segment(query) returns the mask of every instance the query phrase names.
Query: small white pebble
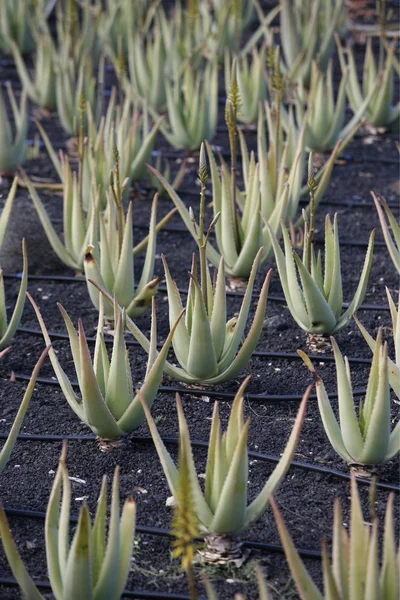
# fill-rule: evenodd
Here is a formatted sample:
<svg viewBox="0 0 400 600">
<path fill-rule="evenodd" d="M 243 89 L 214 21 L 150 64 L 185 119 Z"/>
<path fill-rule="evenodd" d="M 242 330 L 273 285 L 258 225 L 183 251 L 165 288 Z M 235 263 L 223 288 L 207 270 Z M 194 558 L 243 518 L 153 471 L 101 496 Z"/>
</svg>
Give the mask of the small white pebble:
<svg viewBox="0 0 400 600">
<path fill-rule="evenodd" d="M 69 480 L 74 482 L 77 483 L 82 484 L 86 484 L 86 481 L 77 477 L 71 476 L 69 476 Z"/>
</svg>

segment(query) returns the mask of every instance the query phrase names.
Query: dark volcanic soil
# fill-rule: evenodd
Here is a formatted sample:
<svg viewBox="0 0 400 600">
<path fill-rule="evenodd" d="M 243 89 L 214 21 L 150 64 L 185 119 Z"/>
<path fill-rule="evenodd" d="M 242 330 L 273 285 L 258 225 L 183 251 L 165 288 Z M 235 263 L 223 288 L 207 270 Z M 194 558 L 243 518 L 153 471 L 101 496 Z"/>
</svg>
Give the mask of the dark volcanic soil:
<svg viewBox="0 0 400 600">
<path fill-rule="evenodd" d="M 384 244 L 370 189 L 385 196 L 397 217 L 399 213 L 399 183 L 398 156 L 393 137 L 381 135 L 372 140 L 368 132 L 361 132 L 346 151 L 347 160 L 337 165 L 317 215 L 317 239 L 322 240 L 325 214 L 338 212 L 345 302 L 350 302 L 358 282 L 371 229 L 377 227 L 375 253 L 365 304 L 377 306 L 373 309 L 359 311 L 359 318 L 372 334 L 381 326 L 391 326 L 384 286 L 397 298 L 399 281 Z M 165 502 L 170 495 L 156 452 L 148 440 L 136 440 L 137 436 L 148 436 L 148 427 L 144 425 L 120 448 L 105 454 L 99 452 L 93 439 L 69 440 L 67 463 L 70 475 L 82 482 L 72 481 L 72 513 L 76 515 L 85 499 L 94 515 L 102 474 L 111 478 L 116 464 L 121 466 L 121 499 L 132 493 L 137 503 L 137 537 L 128 588 L 187 594 L 187 584 L 177 562 L 171 559 L 169 538 L 145 533 L 139 527 L 169 528 L 171 513 Z M 55 303 L 63 304 L 75 324 L 82 317 L 87 335 L 95 335 L 97 314 L 90 301 L 84 281 L 51 280 L 51 274 L 74 276 L 54 256 L 30 207 L 32 202 L 25 190 L 19 188 L 13 220 L 14 234 L 10 235 L 5 247 L 3 269 L 9 273 L 18 273 L 21 230 L 27 236 L 32 275 L 47 273 L 48 279 L 29 279 L 29 291 L 39 305 L 49 330 L 64 333 L 64 323 Z M 300 359 L 254 356 L 251 365 L 252 378 L 247 391 L 253 395 L 280 395 L 283 399 L 270 401 L 253 399 L 246 401 L 246 415 L 251 417 L 249 449 L 278 457 L 283 450 L 295 418 L 299 401 L 284 399 L 291 395 L 300 396 L 312 379 Z M 275 496 L 295 543 L 302 548 L 319 551 L 323 537 L 331 539 L 333 499 L 337 496 L 342 499 L 346 524 L 349 516 L 349 482 L 334 475 L 292 467 Z M 16 445 L 8 465 L 0 477 L 0 499 L 7 508 L 45 512 L 62 441 L 20 440 Z M 0 364 L 0 412 L 3 434 L 9 431 L 26 386 L 20 375 L 29 375 L 44 346 L 34 312 L 27 301 L 20 330 L 13 341 L 13 349 Z M 72 412 L 58 386 L 38 382 L 21 432 L 26 434 L 91 435 L 90 431 Z M 297 327 L 283 300 L 269 299 L 257 352 L 295 352 L 299 348 L 307 350 L 305 333 Z M 158 238 L 156 274 L 164 278 L 160 254 L 165 254 L 172 274 L 181 289 L 186 289 L 194 242 L 176 215 Z M 332 468 L 347 474 L 348 469 L 331 448 L 323 429 L 314 397 L 310 400 L 295 458 L 299 461 Z M 15 540 L 32 577 L 43 580 L 47 578 L 42 519 L 9 516 Z M 250 599 L 258 598 L 253 572 L 248 561 L 242 568 L 203 569 L 196 567 L 214 581 L 221 600 L 230 599 L 240 590 Z M 297 598 L 284 558 L 279 554 L 253 549 L 252 556 L 264 566 L 267 578 L 277 598 Z M 213 399 L 195 397 L 184 391 L 183 405 L 193 439 L 208 440 Z M 152 411 L 162 436 L 177 436 L 177 425 L 174 392 L 159 393 Z M 342 353 L 352 357 L 370 358 L 370 352 L 353 321 L 336 338 Z M 279 540 L 270 508 L 242 537 L 248 541 L 277 544 Z M 273 469 L 273 462 L 250 458 L 249 501 L 257 494 Z M 150 212 L 149 194 L 137 185 L 134 207 L 136 240 L 144 235 Z M 195 189 L 196 165 L 190 162 L 180 193 L 186 204 L 197 208 Z M 323 355 L 315 362 L 329 392 L 336 392 L 335 364 Z M 158 340 L 164 340 L 168 332 L 168 311 L 165 292 L 161 289 L 157 302 Z M 129 350 L 135 385 L 143 379 L 146 363 L 145 353 L 135 344 Z M 56 177 L 44 151 L 38 159 L 25 164 L 29 176 Z M 263 278 L 270 266 L 274 269 L 269 295 L 283 297 L 272 255 L 258 275 L 253 310 Z M 55 339 L 54 344 L 63 368 L 75 380 L 75 374 L 68 342 Z M 397 458 L 379 471 L 379 482 L 398 485 L 399 481 L 399 464 Z M 353 363 L 351 367 L 354 389 L 366 388 L 370 365 Z M 42 192 L 41 196 L 53 219 L 60 219 L 62 211 L 61 197 Z M 53 117 L 42 122 L 54 141 L 63 146 L 66 137 Z M 11 309 L 18 292 L 18 280 L 9 276 L 5 281 L 7 302 Z M 377 488 L 377 514 L 382 518 L 389 491 Z M 205 471 L 206 449 L 194 448 L 194 454 L 199 474 Z M 0 600 L 20 598 L 17 589 L 4 584 L 0 589 Z M 320 561 L 308 558 L 306 562 L 317 582 L 321 583 Z M 229 317 L 240 309 L 241 296 L 229 295 Z M 16 79 L 15 70 L 1 62 L 0 79 Z M 2 550 L 0 556 L 0 577 L 12 576 Z M 224 426 L 229 416 L 229 401 L 220 401 L 220 409 Z M 161 198 L 158 215 L 164 215 L 172 206 L 169 198 Z M 212 143 L 228 150 L 226 133 L 219 133 Z M 368 521 L 368 486 L 360 486 L 360 492 Z M 41 370 L 41 377 L 55 379 L 48 359 Z M 146 314 L 136 322 L 148 334 L 151 317 Z M 235 392 L 240 380 L 219 387 L 218 391 Z M 398 401 L 393 398 L 393 424 L 399 419 Z M 163 386 L 177 386 L 176 382 L 164 379 Z M 16 373 L 17 382 L 9 382 L 11 370 Z M 248 133 L 249 147 L 255 142 L 254 134 Z M 169 449 L 176 458 L 178 448 L 172 444 Z M 142 261 L 141 256 L 135 264 L 139 272 Z M 20 225 L 24 214 L 28 225 Z M 386 332 L 393 355 L 392 341 Z"/>
</svg>

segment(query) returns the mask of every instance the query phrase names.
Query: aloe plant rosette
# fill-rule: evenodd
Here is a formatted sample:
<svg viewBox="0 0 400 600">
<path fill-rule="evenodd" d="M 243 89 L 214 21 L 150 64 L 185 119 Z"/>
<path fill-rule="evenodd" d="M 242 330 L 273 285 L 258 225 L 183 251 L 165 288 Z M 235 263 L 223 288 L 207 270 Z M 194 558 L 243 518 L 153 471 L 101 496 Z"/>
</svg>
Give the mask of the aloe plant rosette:
<svg viewBox="0 0 400 600">
<path fill-rule="evenodd" d="M 88 280 L 93 281 L 110 293 L 126 311 L 131 318 L 136 318 L 146 311 L 158 289 L 158 278 L 153 278 L 156 243 L 156 222 L 157 194 L 154 198 L 153 202 L 145 260 L 140 280 L 135 285 L 134 268 L 134 256 L 132 214 L 132 204 L 130 202 L 125 223 L 123 218 L 122 195 L 118 194 L 118 205 L 114 207 L 114 200 L 108 196 L 108 208 L 105 218 L 100 218 L 100 232 L 99 241 L 87 247 L 84 260 L 84 270 L 90 297 L 95 307 L 99 310 L 99 291 Z M 105 315 L 106 319 L 112 319 L 114 315 L 113 309 L 107 304 L 105 308 Z"/>
<path fill-rule="evenodd" d="M 262 251 L 261 249 L 256 256 L 238 317 L 226 321 L 226 299 L 224 262 L 222 258 L 217 274 L 214 292 L 208 282 L 200 285 L 197 280 L 195 260 L 192 266 L 186 309 L 185 320 L 180 322 L 173 338 L 174 351 L 180 367 L 167 364 L 166 371 L 175 378 L 186 383 L 200 382 L 209 385 L 217 384 L 233 379 L 245 368 L 256 346 L 262 330 L 269 284 L 272 272 L 268 272 L 261 290 L 252 324 L 247 336 L 243 339 L 249 313 L 254 282 Z M 182 311 L 183 306 L 178 289 L 169 272 L 168 266 L 164 258 L 169 307 L 169 316 L 170 324 L 176 320 L 176 316 Z M 204 285 L 208 286 L 207 303 L 203 298 Z"/>
<path fill-rule="evenodd" d="M 76 395 L 69 379 L 60 364 L 52 347 L 49 352 L 50 359 L 61 388 L 68 403 L 80 420 L 87 424 L 98 437 L 101 449 L 108 449 L 107 441 L 117 441 L 143 423 L 145 418 L 138 394 L 134 392 L 131 372 L 124 337 L 125 316 L 118 309 L 115 302 L 115 335 L 111 360 L 109 360 L 103 336 L 103 323 L 104 317 L 101 301 L 93 362 L 90 353 L 82 322 L 78 321 L 78 334 L 63 306 L 58 305 L 67 329 L 76 373 L 81 394 L 81 399 Z M 145 378 L 140 391 L 142 397 L 150 408 L 156 396 L 163 372 L 165 361 L 177 323 L 173 327 L 160 352 L 155 348 L 157 339 L 155 306 L 153 302 L 150 348 Z M 46 343 L 50 344 L 50 338 L 39 310 L 33 299 L 28 296 L 36 313 Z"/>
<path fill-rule="evenodd" d="M 352 301 L 347 309 L 343 312 L 343 297 L 337 215 L 334 216 L 333 228 L 328 214 L 325 221 L 325 271 L 323 275 L 321 254 L 315 255 L 312 239 L 313 229 L 312 220 L 306 224 L 304 237 L 303 258 L 299 257 L 292 247 L 289 234 L 282 222 L 282 231 L 285 251 L 283 252 L 272 229 L 268 226 L 280 278 L 286 301 L 293 318 L 302 329 L 311 334 L 323 335 L 332 334 L 341 330 L 361 304 L 365 294 L 372 262 L 374 238 L 374 231 L 371 233 L 364 263 L 358 286 Z"/>
<path fill-rule="evenodd" d="M 271 504 L 279 533 L 289 567 L 301 600 L 324 600 L 356 598 L 360 600 L 397 600 L 399 596 L 399 563 L 396 548 L 393 509 L 394 495 L 390 495 L 386 505 L 381 557 L 379 551 L 379 532 L 377 519 L 372 516 L 372 525 L 364 519 L 355 477 L 351 479 L 351 512 L 348 529 L 344 522 L 345 518 L 338 498 L 335 499 L 334 510 L 331 561 L 328 552 L 326 540 L 322 542 L 322 563 L 324 586 L 324 593 L 320 592 L 312 579 L 299 555 L 289 534 L 275 501 L 271 498 Z"/>
<path fill-rule="evenodd" d="M 56 600 L 119 600 L 121 596 L 130 571 L 135 531 L 136 505 L 132 498 L 126 499 L 120 516 L 119 485 L 119 466 L 115 470 L 112 486 L 111 510 L 109 522 L 108 537 L 106 536 L 107 490 L 107 479 L 103 478 L 94 521 L 91 523 L 88 506 L 84 504 L 80 510 L 77 526 L 70 543 L 70 528 L 71 484 L 65 463 L 66 449 L 64 445 L 47 507 L 45 526 L 45 538 L 48 574 L 52 591 Z M 0 530 L 3 546 L 10 566 L 24 597 L 30 600 L 45 600 L 27 572 L 12 536 L 3 507 L 0 504 Z"/>
<path fill-rule="evenodd" d="M 372 38 L 368 36 L 366 46 L 363 70 L 363 78 L 361 84 L 358 79 L 355 57 L 349 42 L 345 51 L 337 39 L 338 54 L 342 72 L 349 71 L 349 76 L 347 84 L 347 93 L 352 110 L 356 112 L 363 104 L 365 114 L 368 121 L 373 127 L 399 131 L 400 101 L 393 105 L 395 73 L 394 63 L 396 46 L 394 42 L 389 45 L 381 41 L 380 58 L 377 65 L 372 48 Z M 364 104 L 368 97 L 368 103 Z M 378 79 L 380 83 L 376 85 Z"/>
<path fill-rule="evenodd" d="M 377 338 L 364 401 L 360 403 L 359 412 L 357 417 L 354 401 L 349 364 L 346 356 L 344 361 L 337 344 L 332 336 L 331 341 L 335 358 L 338 393 L 339 423 L 337 420 L 321 377 L 317 374 L 310 360 L 302 351 L 298 351 L 305 363 L 316 377 L 316 388 L 320 413 L 325 431 L 332 446 L 342 459 L 357 469 L 360 474 L 368 474 L 370 469 L 390 460 L 400 451 L 400 420 L 391 432 L 391 402 L 388 369 L 387 344 L 382 344 L 382 330 L 380 329 Z"/>
<path fill-rule="evenodd" d="M 78 272 L 83 271 L 84 255 L 89 242 L 93 243 L 97 242 L 98 230 L 98 210 L 93 201 L 89 206 L 89 213 L 85 212 L 77 173 L 71 169 L 68 157 L 60 153 L 60 168 L 62 173 L 63 189 L 63 239 L 61 239 L 53 225 L 49 216 L 34 186 L 23 170 L 24 180 L 49 242 L 55 254 L 68 267 Z"/>
<path fill-rule="evenodd" d="M 237 555 L 237 550 L 232 543 L 232 538 L 245 530 L 262 515 L 268 504 L 270 494 L 276 489 L 288 470 L 295 451 L 305 413 L 308 396 L 311 390 L 311 385 L 304 395 L 290 436 L 280 460 L 263 488 L 250 504 L 247 503 L 247 484 L 249 475 L 247 441 L 250 418 L 245 423 L 243 413 L 244 393 L 249 377 L 240 386 L 233 403 L 226 432 L 222 434 L 217 401 L 214 405 L 208 452 L 205 483 L 205 492 L 201 489 L 195 467 L 188 428 L 179 395 L 177 395 L 177 404 L 180 446 L 186 457 L 195 508 L 200 527 L 207 536 L 206 558 L 213 562 L 219 559 L 226 553 Z M 171 492 L 179 502 L 178 485 L 179 473 L 159 434 L 150 412 L 143 400 L 143 406 L 153 440 Z"/>
</svg>

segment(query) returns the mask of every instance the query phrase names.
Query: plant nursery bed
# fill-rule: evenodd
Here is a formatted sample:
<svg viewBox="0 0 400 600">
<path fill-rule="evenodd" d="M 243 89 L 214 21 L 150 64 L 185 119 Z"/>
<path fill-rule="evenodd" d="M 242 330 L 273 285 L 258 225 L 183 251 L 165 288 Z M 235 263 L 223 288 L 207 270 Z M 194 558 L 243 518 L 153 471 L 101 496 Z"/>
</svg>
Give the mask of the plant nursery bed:
<svg viewBox="0 0 400 600">
<path fill-rule="evenodd" d="M 63 441 L 68 440 L 67 463 L 72 489 L 72 515 L 76 516 L 85 500 L 93 517 L 103 475 L 111 482 L 115 466 L 120 465 L 120 498 L 132 495 L 137 505 L 135 549 L 125 597 L 188 598 L 187 581 L 178 561 L 172 558 L 169 532 L 172 510 L 167 501 L 171 495 L 146 425 L 142 425 L 117 448 L 101 453 L 92 432 L 77 417 L 67 404 L 48 359 L 43 366 L 16 445 L 9 462 L 0 477 L 0 494 L 16 544 L 33 580 L 47 582 L 46 557 L 44 543 L 44 516 Z M 400 193 L 398 155 L 393 136 L 361 130 L 336 165 L 316 215 L 316 241 L 323 242 L 325 213 L 338 213 L 344 300 L 350 302 L 357 286 L 371 229 L 376 228 L 375 250 L 367 292 L 358 317 L 372 335 L 391 324 L 385 289 L 386 285 L 396 301 L 400 282 L 388 255 L 370 190 L 383 195 L 398 219 Z M 245 417 L 250 417 L 249 450 L 249 502 L 258 494 L 285 448 L 302 396 L 313 378 L 296 353 L 299 348 L 308 353 L 306 334 L 295 323 L 286 305 L 272 253 L 257 276 L 252 307 L 253 315 L 262 282 L 269 268 L 273 269 L 263 331 L 248 370 L 252 376 L 246 391 Z M 321 544 L 324 537 L 331 543 L 334 497 L 341 498 L 346 526 L 349 522 L 349 469 L 332 448 L 326 436 L 313 389 L 293 463 L 274 496 L 296 546 L 304 551 L 304 562 L 317 583 L 322 589 Z M 96 335 L 98 315 L 90 300 L 85 280 L 62 265 L 48 245 L 27 190 L 19 187 L 2 257 L 7 301 L 12 308 L 18 293 L 22 234 L 27 238 L 30 276 L 28 290 L 40 308 L 61 365 L 72 380 L 77 380 L 63 320 L 56 303 L 62 303 L 75 325 L 81 318 L 88 337 Z M 248 560 L 239 568 L 229 566 L 211 567 L 195 562 L 195 573 L 211 579 L 221 600 L 231 600 L 238 591 L 251 599 L 259 598 L 252 563 L 255 559 L 261 566 L 275 598 L 298 598 L 282 549 L 270 507 L 242 537 Z M 192 441 L 203 442 L 193 447 L 197 471 L 204 474 L 213 405 L 219 401 L 222 424 L 226 425 L 232 400 L 243 378 L 208 389 L 189 388 L 165 376 L 151 412 L 174 460 L 178 455 L 175 391 L 180 391 Z M 9 353 L 0 362 L 0 433 L 3 440 L 11 427 L 33 368 L 45 344 L 34 312 L 27 299 L 21 323 Z M 157 300 L 157 339 L 162 344 L 169 331 L 168 307 L 161 256 L 166 256 L 171 274 L 185 295 L 192 254 L 197 247 L 176 213 L 157 237 L 156 275 L 161 279 Z M 371 353 L 353 320 L 335 337 L 343 355 L 349 356 L 353 387 L 361 397 L 367 385 Z M 375 508 L 381 524 L 389 493 L 395 491 L 395 521 L 399 523 L 399 458 L 379 468 Z M 147 234 L 152 194 L 144 181 L 132 192 L 135 241 Z M 178 192 L 187 206 L 198 212 L 197 154 L 188 160 L 185 178 Z M 330 347 L 312 360 L 332 397 L 336 392 L 336 371 Z M 147 356 L 128 332 L 129 358 L 136 387 L 145 376 Z M 12 577 L 4 552 L 0 550 L 0 600 L 20 598 L 19 588 L 6 579 Z M 27 175 L 58 179 L 43 147 L 38 158 L 24 164 Z M 61 228 L 62 196 L 38 191 L 56 226 Z M 66 138 L 54 115 L 41 121 L 54 144 L 65 149 Z M 365 519 L 369 521 L 369 480 L 361 480 L 359 488 Z M 242 298 L 240 290 L 228 294 L 228 318 L 238 313 Z M 0 80 L 18 78 L 4 56 L 0 56 Z M 227 133 L 219 131 L 212 144 L 229 152 Z M 158 216 L 164 216 L 173 205 L 165 194 L 159 198 Z M 147 336 L 150 331 L 150 312 L 135 321 Z M 392 424 L 400 417 L 398 400 L 393 396 Z M 394 354 L 391 332 L 386 332 L 390 357 Z M 247 133 L 248 147 L 255 147 L 256 135 Z M 1 190 L 5 198 L 11 182 L 3 179 Z M 160 136 L 157 148 L 171 151 Z M 139 274 L 144 257 L 138 256 L 135 265 Z M 211 221 L 212 210 L 208 205 L 205 222 Z M 41 590 L 47 598 L 53 598 L 48 587 Z M 36 126 L 31 122 L 30 132 L 33 137 Z M 174 171 L 180 164 L 170 159 Z M 178 162 L 185 154 L 175 152 Z M 223 123 L 223 103 L 220 107 Z"/>
</svg>

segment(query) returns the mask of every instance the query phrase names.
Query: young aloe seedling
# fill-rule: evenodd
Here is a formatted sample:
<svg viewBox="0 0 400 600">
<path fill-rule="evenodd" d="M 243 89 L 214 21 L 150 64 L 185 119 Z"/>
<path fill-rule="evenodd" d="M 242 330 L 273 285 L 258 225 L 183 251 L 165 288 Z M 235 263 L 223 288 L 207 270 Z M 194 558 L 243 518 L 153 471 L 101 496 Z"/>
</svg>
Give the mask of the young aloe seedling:
<svg viewBox="0 0 400 600">
<path fill-rule="evenodd" d="M 322 379 L 317 373 L 308 356 L 301 350 L 297 351 L 315 377 L 319 409 L 325 431 L 332 446 L 342 459 L 356 468 L 361 467 L 361 473 L 367 470 L 390 460 L 400 451 L 400 420 L 391 432 L 391 402 L 388 371 L 387 344 L 382 345 L 382 331 L 380 328 L 376 341 L 366 394 L 364 402 L 360 404 L 359 413 L 357 417 L 353 395 L 349 364 L 346 356 L 344 362 L 335 339 L 331 337 L 336 366 L 338 394 L 339 423 L 336 418 Z"/>
<path fill-rule="evenodd" d="M 168 124 L 161 124 L 160 130 L 172 146 L 190 151 L 198 150 L 204 139 L 210 140 L 214 137 L 217 125 L 218 105 L 218 67 L 216 59 L 211 59 L 203 71 L 199 70 L 195 73 L 189 62 L 184 68 L 182 74 L 175 74 L 172 83 L 166 77 L 165 82 L 167 105 Z"/>
<path fill-rule="evenodd" d="M 56 109 L 55 63 L 56 61 L 56 53 L 55 46 L 49 31 L 46 29 L 39 34 L 35 32 L 36 51 L 34 63 L 34 69 L 31 77 L 23 57 L 16 42 L 10 40 L 10 45 L 20 80 L 30 99 L 33 102 L 43 109 L 51 111 Z"/>
<path fill-rule="evenodd" d="M 62 174 L 63 188 L 63 242 L 56 231 L 44 206 L 34 186 L 24 171 L 22 171 L 26 185 L 52 249 L 60 260 L 68 267 L 78 272 L 82 272 L 85 252 L 88 245 L 97 241 L 98 233 L 98 207 L 94 206 L 94 202 L 89 204 L 89 212 L 86 213 L 83 206 L 81 181 L 76 172 L 71 170 L 68 157 L 60 152 L 60 166 Z"/>
<path fill-rule="evenodd" d="M 125 222 L 122 202 L 123 188 L 120 183 L 118 153 L 116 153 L 117 160 L 113 175 L 113 182 L 107 196 L 107 210 L 104 216 L 100 218 L 100 233 L 98 242 L 88 245 L 85 253 L 84 264 L 84 270 L 90 297 L 95 307 L 99 310 L 99 291 L 88 281 L 91 280 L 111 294 L 122 307 L 126 308 L 126 313 L 132 318 L 136 318 L 146 311 L 158 289 L 158 278 L 153 278 L 156 246 L 156 221 L 157 195 L 154 197 L 147 244 L 146 255 L 142 273 L 139 283 L 135 286 L 134 269 L 134 257 L 132 213 L 132 204 L 130 202 Z M 112 319 L 114 314 L 112 308 L 107 304 L 105 311 L 106 319 Z"/>
<path fill-rule="evenodd" d="M 194 463 L 188 428 L 184 415 L 179 394 L 176 399 L 178 412 L 180 445 L 187 458 L 190 484 L 194 500 L 194 507 L 201 531 L 207 536 L 207 545 L 206 556 L 211 562 L 222 561 L 225 554 L 237 555 L 238 549 L 232 538 L 244 531 L 261 516 L 267 507 L 270 495 L 276 489 L 288 470 L 295 451 L 305 413 L 307 401 L 312 385 L 308 388 L 304 395 L 290 436 L 279 462 L 262 489 L 250 504 L 247 503 L 248 461 L 247 439 L 250 420 L 244 421 L 243 411 L 244 393 L 249 377 L 240 386 L 233 402 L 227 430 L 222 435 L 217 401 L 214 405 L 209 444 L 205 481 L 205 493 L 201 488 Z M 143 400 L 143 406 L 153 440 L 171 492 L 178 503 L 180 500 L 179 487 L 179 473 L 159 434 L 151 414 Z"/>
<path fill-rule="evenodd" d="M 108 450 L 108 441 L 112 444 L 144 423 L 145 417 L 138 395 L 134 390 L 126 345 L 124 340 L 125 322 L 125 312 L 121 314 L 115 301 L 115 335 L 111 360 L 109 360 L 103 335 L 103 327 L 104 315 L 101 300 L 93 363 L 82 323 L 79 319 L 77 333 L 68 315 L 62 306 L 58 305 L 67 329 L 76 373 L 81 395 L 80 399 L 74 392 L 70 381 L 61 366 L 53 347 L 49 352 L 51 362 L 61 388 L 68 403 L 77 416 L 98 436 L 101 449 Z M 139 392 L 150 410 L 160 384 L 168 351 L 176 328 L 182 315 L 179 316 L 159 353 L 156 348 L 157 338 L 155 304 L 153 299 L 152 323 L 149 354 L 145 379 Z M 46 344 L 52 343 L 38 307 L 29 294 L 28 295 L 37 316 Z"/>
<path fill-rule="evenodd" d="M 324 600 L 344 598 L 357 598 L 361 600 L 397 600 L 399 593 L 399 563 L 396 554 L 395 529 L 393 515 L 393 493 L 389 497 L 386 506 L 383 539 L 383 549 L 380 561 L 378 523 L 375 516 L 374 497 L 371 501 L 371 509 L 372 525 L 364 520 L 355 477 L 353 476 L 351 482 L 351 512 L 348 529 L 345 524 L 340 501 L 337 497 L 334 504 L 331 563 L 326 541 L 322 541 L 322 562 L 324 586 L 324 594 L 320 592 L 312 579 L 299 555 L 289 534 L 275 501 L 271 498 L 271 504 L 279 534 L 296 588 L 301 600 Z"/>
<path fill-rule="evenodd" d="M 83 169 L 83 196 L 89 199 L 93 183 L 100 187 L 100 206 L 103 211 L 106 205 L 106 193 L 110 184 L 110 177 L 116 161 L 115 148 L 118 148 L 118 161 L 120 176 L 122 181 L 129 179 L 129 185 L 125 185 L 123 192 L 123 201 L 128 199 L 131 183 L 142 178 L 146 172 L 145 163 L 150 161 L 156 136 L 163 120 L 161 116 L 151 127 L 145 102 L 134 104 L 128 95 L 122 105 L 116 105 L 116 89 L 113 88 L 106 113 L 101 119 L 98 127 L 90 104 L 86 104 L 87 134 L 87 141 L 84 154 Z"/>
<path fill-rule="evenodd" d="M 282 222 L 282 230 L 285 252 L 283 252 L 271 227 L 267 224 L 271 239 L 281 283 L 287 304 L 292 316 L 300 327 L 310 334 L 324 335 L 332 334 L 341 330 L 361 304 L 365 294 L 372 262 L 374 239 L 375 230 L 371 232 L 363 269 L 358 286 L 353 299 L 347 310 L 343 312 L 343 296 L 341 272 L 339 239 L 337 221 L 337 215 L 334 216 L 333 228 L 328 214 L 325 221 L 325 272 L 323 276 L 321 253 L 315 254 L 313 238 L 314 234 L 314 204 L 315 181 L 312 171 L 312 155 L 310 155 L 309 166 L 309 183 L 311 199 L 310 222 L 304 213 L 305 226 L 303 256 L 299 257 L 292 247 L 289 234 Z"/>
<path fill-rule="evenodd" d="M 90 50 L 83 51 L 79 62 L 72 57 L 72 42 L 68 37 L 61 47 L 55 67 L 56 79 L 55 78 L 57 110 L 61 125 L 67 134 L 75 135 L 76 124 L 80 117 L 82 96 L 90 104 L 97 124 L 100 120 L 103 94 L 104 78 L 104 56 L 100 57 L 97 77 L 95 77 L 94 63 Z"/>
<path fill-rule="evenodd" d="M 334 33 L 339 30 L 346 19 L 346 9 L 344 0 L 280 0 L 280 22 L 281 42 L 288 76 L 294 81 L 298 81 L 308 87 L 311 78 L 312 62 L 318 57 L 321 69 L 325 71 L 334 49 Z"/>
<path fill-rule="evenodd" d="M 135 531 L 136 505 L 131 496 L 126 500 L 120 516 L 119 485 L 119 466 L 115 469 L 112 487 L 111 508 L 107 538 L 106 536 L 107 490 L 107 478 L 103 478 L 94 521 L 92 526 L 88 506 L 84 503 L 80 510 L 77 526 L 70 543 L 70 526 L 71 484 L 65 463 L 66 455 L 66 445 L 64 444 L 49 500 L 47 508 L 45 526 L 45 540 L 48 576 L 54 597 L 58 600 L 69 600 L 81 598 L 87 600 L 119 600 L 121 596 L 130 571 Z M 5 553 L 11 569 L 19 585 L 24 598 L 31 600 L 44 600 L 25 567 L 12 536 L 3 507 L 0 504 L 0 533 Z"/>
<path fill-rule="evenodd" d="M 147 103 L 157 112 L 162 111 L 166 105 L 165 74 L 167 71 L 167 65 L 169 57 L 166 51 L 164 38 L 159 19 L 155 19 L 153 31 L 148 31 L 144 34 L 138 33 L 134 35 L 129 35 L 128 42 L 129 51 L 128 53 L 129 81 L 134 97 L 139 98 Z"/>
<path fill-rule="evenodd" d="M 267 275 L 263 284 L 252 324 L 247 336 L 243 339 L 250 308 L 253 287 L 262 252 L 262 247 L 256 254 L 238 318 L 226 321 L 226 310 L 225 267 L 223 258 L 220 259 L 214 289 L 212 285 L 206 257 L 206 251 L 209 235 L 219 215 L 215 216 L 206 234 L 204 232 L 205 184 L 208 176 L 203 145 L 200 154 L 199 177 L 201 188 L 199 225 L 191 224 L 195 230 L 200 258 L 200 282 L 198 281 L 197 260 L 193 258 L 186 308 L 186 318 L 180 322 L 173 338 L 173 345 L 179 368 L 167 362 L 166 372 L 174 378 L 187 383 L 217 384 L 233 379 L 245 368 L 256 346 L 262 330 L 271 271 Z M 170 324 L 174 323 L 182 308 L 182 302 L 177 287 L 170 274 L 166 260 L 163 258 L 167 286 Z M 149 346 L 148 340 L 132 322 L 128 321 L 127 326 L 146 351 Z"/>
<path fill-rule="evenodd" d="M 372 37 L 367 37 L 363 69 L 363 78 L 360 86 L 358 77 L 356 63 L 352 48 L 348 42 L 345 51 L 337 38 L 338 53 L 342 72 L 349 72 L 347 84 L 347 95 L 353 112 L 358 111 L 360 107 L 364 105 L 364 113 L 369 124 L 376 128 L 380 128 L 398 130 L 400 113 L 400 101 L 393 106 L 395 69 L 394 63 L 396 46 L 395 42 L 388 45 L 386 41 L 381 41 L 378 64 L 372 50 Z"/>
<path fill-rule="evenodd" d="M 257 123 L 260 103 L 264 103 L 267 97 L 267 91 L 265 65 L 265 44 L 259 52 L 255 45 L 249 58 L 245 55 L 238 59 L 231 59 L 231 54 L 229 48 L 225 48 L 224 64 L 225 68 L 225 85 L 227 96 L 229 95 L 231 80 L 232 69 L 236 68 L 236 75 L 241 103 L 240 109 L 238 113 L 238 119 L 247 124 L 253 124 Z"/>
<path fill-rule="evenodd" d="M 346 93 L 349 74 L 347 69 L 342 76 L 336 100 L 334 96 L 333 73 L 333 66 L 330 60 L 326 73 L 322 72 L 314 62 L 312 66 L 311 82 L 307 100 L 308 117 L 306 126 L 305 145 L 312 152 L 324 152 L 332 149 L 339 142 L 338 154 L 342 153 L 362 125 L 362 121 L 366 108 L 379 84 L 379 80 L 375 81 L 375 86 L 357 108 L 349 122 L 344 126 L 346 106 Z M 300 88 L 295 97 L 296 119 L 301 127 L 307 111 L 303 104 L 306 93 L 304 89 Z"/>
</svg>

